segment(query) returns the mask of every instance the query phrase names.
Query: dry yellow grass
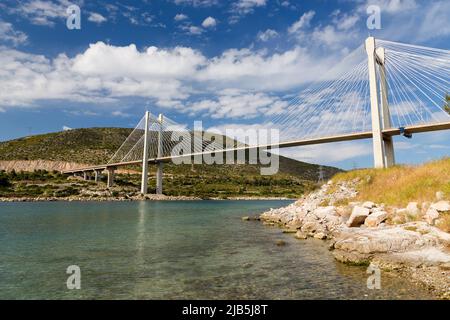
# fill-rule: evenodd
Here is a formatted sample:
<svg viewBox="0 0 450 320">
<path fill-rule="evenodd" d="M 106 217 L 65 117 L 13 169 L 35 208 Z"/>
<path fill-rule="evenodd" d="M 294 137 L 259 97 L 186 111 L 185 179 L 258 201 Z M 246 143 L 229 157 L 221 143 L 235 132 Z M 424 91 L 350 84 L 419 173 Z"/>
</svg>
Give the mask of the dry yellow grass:
<svg viewBox="0 0 450 320">
<path fill-rule="evenodd" d="M 397 166 L 386 169 L 370 169 L 356 170 L 344 173 L 339 173 L 333 177 L 333 181 L 346 181 L 358 178 L 361 180 L 358 189 L 359 193 L 356 200 L 371 201 L 378 203 L 383 203 L 394 206 L 405 206 L 411 201 L 423 202 L 428 201 L 435 201 L 436 191 L 442 191 L 446 199 L 450 199 L 450 158 L 445 158 L 441 160 L 434 161 L 417 166 Z"/>
</svg>

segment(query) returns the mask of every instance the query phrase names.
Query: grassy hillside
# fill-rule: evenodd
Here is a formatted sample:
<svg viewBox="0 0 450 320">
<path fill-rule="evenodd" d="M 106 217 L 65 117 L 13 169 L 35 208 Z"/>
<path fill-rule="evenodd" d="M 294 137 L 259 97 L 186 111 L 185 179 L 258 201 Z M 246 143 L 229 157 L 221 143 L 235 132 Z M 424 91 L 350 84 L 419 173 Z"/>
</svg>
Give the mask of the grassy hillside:
<svg viewBox="0 0 450 320">
<path fill-rule="evenodd" d="M 250 196 L 280 196 L 297 197 L 306 191 L 313 189 L 316 185 L 319 169 L 317 165 L 306 163 L 283 157 L 280 157 L 280 168 L 278 174 L 271 176 L 260 176 L 260 165 L 177 165 L 170 163 L 165 164 L 164 193 L 168 195 L 180 195 L 205 197 Z M 130 133 L 132 129 L 114 128 L 91 128 L 89 129 L 79 129 L 55 133 L 33 136 L 0 143 L 0 160 L 46 160 L 92 164 L 106 163 L 113 155 Z M 117 178 L 117 183 L 138 190 L 140 179 L 138 175 L 122 175 Z M 341 170 L 331 167 L 323 167 L 325 180 Z M 150 167 L 150 189 L 155 184 L 153 166 Z M 20 181 L 23 175 L 8 177 L 15 181 Z M 12 195 L 15 191 L 11 188 L 8 194 Z M 39 181 L 38 177 L 30 182 Z"/>
<path fill-rule="evenodd" d="M 422 202 L 435 200 L 436 192 L 439 191 L 443 192 L 445 198 L 450 198 L 450 158 L 446 158 L 441 160 L 431 162 L 416 166 L 397 166 L 383 170 L 371 169 L 357 170 L 338 174 L 332 179 L 335 181 L 352 180 L 356 178 L 360 179 L 358 199 L 364 201 L 368 200 L 388 205 L 399 206 L 406 206 L 409 202 L 414 201 Z"/>
<path fill-rule="evenodd" d="M 4 142 L 0 142 L 0 160 L 48 160 L 98 164 L 103 163 L 111 158 L 114 153 L 133 130 L 126 128 L 88 128 L 86 129 L 79 129 L 26 137 Z"/>
</svg>

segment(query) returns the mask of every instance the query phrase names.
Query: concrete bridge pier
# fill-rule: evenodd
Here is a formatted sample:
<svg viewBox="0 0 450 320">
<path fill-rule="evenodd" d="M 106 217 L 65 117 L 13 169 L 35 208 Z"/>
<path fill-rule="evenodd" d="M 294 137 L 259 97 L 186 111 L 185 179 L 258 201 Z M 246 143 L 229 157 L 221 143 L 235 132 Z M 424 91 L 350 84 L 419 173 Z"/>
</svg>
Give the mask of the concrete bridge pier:
<svg viewBox="0 0 450 320">
<path fill-rule="evenodd" d="M 159 162 L 157 163 L 156 180 L 156 194 L 161 195 L 163 194 L 163 162 Z"/>
<path fill-rule="evenodd" d="M 388 103 L 388 91 L 386 79 L 385 58 L 385 52 L 384 48 L 376 48 L 375 37 L 370 37 L 366 39 L 365 46 L 368 57 L 369 85 L 370 89 L 370 98 L 372 125 L 373 141 L 374 168 L 385 168 L 395 164 L 394 149 L 392 137 L 383 136 L 383 130 L 391 128 L 391 122 Z M 379 69 L 380 84 L 377 83 L 377 65 Z"/>
<path fill-rule="evenodd" d="M 97 184 L 100 180 L 101 172 L 101 170 L 94 170 L 94 180 Z"/>
<path fill-rule="evenodd" d="M 114 167 L 109 167 L 105 170 L 107 170 L 107 187 L 109 188 L 113 187 L 114 181 L 114 177 L 116 168 Z"/>
<path fill-rule="evenodd" d="M 389 109 L 388 96 L 388 90 L 386 69 L 385 64 L 386 62 L 385 49 L 381 47 L 376 49 L 376 60 L 379 67 L 381 104 L 380 108 L 381 114 L 381 121 L 383 130 L 392 128 L 391 117 Z M 384 167 L 390 167 L 395 165 L 395 157 L 393 140 L 392 136 L 383 136 L 384 158 Z"/>
<path fill-rule="evenodd" d="M 157 165 L 156 178 L 156 194 L 161 195 L 163 194 L 163 163 L 158 161 Z M 158 144 L 157 155 L 160 159 L 163 155 L 163 115 L 159 113 L 158 121 L 159 125 L 158 140 Z"/>
<path fill-rule="evenodd" d="M 145 119 L 144 140 L 143 157 L 142 164 L 142 168 L 141 187 L 141 194 L 145 195 L 146 194 L 148 193 L 148 141 L 149 121 L 150 113 L 146 111 L 145 115 Z"/>
<path fill-rule="evenodd" d="M 83 171 L 83 178 L 85 181 L 89 180 L 88 172 L 87 171 Z"/>
</svg>

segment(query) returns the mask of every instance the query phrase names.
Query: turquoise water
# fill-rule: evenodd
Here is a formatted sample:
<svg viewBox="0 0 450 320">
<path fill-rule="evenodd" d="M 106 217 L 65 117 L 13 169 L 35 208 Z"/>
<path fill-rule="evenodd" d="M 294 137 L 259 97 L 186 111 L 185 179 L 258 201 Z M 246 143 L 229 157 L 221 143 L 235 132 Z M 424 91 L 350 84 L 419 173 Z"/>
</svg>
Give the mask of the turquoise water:
<svg viewBox="0 0 450 320">
<path fill-rule="evenodd" d="M 0 298 L 5 299 L 232 299 L 308 299 L 429 298 L 426 292 L 406 281 L 382 273 L 382 290 L 368 290 L 366 284 L 367 276 L 365 268 L 346 266 L 335 261 L 324 242 L 317 240 L 299 241 L 275 228 L 263 226 L 260 222 L 243 222 L 241 216 L 256 214 L 272 208 L 288 205 L 287 201 L 222 201 L 162 202 L 130 202 L 80 203 L 74 202 L 0 203 Z M 68 290 L 66 268 L 75 264 L 81 268 L 81 290 Z M 276 246 L 277 240 L 285 240 L 286 246 Z"/>
</svg>

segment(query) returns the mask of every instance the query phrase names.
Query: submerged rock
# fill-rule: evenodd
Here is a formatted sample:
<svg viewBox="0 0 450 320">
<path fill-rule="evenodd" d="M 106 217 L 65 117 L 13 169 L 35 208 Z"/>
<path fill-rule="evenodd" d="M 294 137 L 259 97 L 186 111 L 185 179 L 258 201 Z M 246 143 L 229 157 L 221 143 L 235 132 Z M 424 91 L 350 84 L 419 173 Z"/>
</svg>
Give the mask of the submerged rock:
<svg viewBox="0 0 450 320">
<path fill-rule="evenodd" d="M 308 235 L 302 232 L 303 231 L 298 230 L 295 235 L 295 238 L 300 239 L 307 239 L 308 236 L 306 236 Z"/>
</svg>

